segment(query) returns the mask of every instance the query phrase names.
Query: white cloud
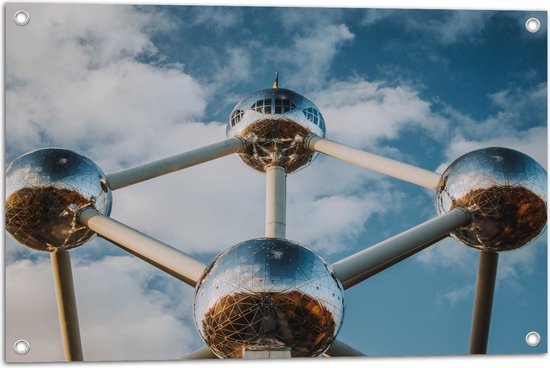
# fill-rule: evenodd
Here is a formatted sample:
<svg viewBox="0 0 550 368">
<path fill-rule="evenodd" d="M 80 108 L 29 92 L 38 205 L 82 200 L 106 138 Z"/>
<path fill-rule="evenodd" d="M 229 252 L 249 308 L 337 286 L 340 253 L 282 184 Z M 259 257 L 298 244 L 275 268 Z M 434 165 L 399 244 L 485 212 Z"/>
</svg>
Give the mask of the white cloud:
<svg viewBox="0 0 550 368">
<path fill-rule="evenodd" d="M 65 11 L 52 11 L 52 18 L 33 24 L 28 42 L 40 40 L 45 46 L 34 50 L 31 58 L 53 60 L 51 65 L 46 63 L 41 73 L 23 74 L 33 63 L 26 59 L 8 59 L 12 80 L 25 80 L 9 89 L 7 99 L 7 151 L 19 153 L 46 145 L 67 147 L 89 156 L 107 173 L 224 139 L 224 125 L 217 123 L 198 123 L 207 102 L 203 86 L 176 67 L 162 67 L 138 62 L 138 56 L 145 52 L 155 57 L 156 50 L 148 35 L 158 14 L 151 12 L 144 13 L 131 7 L 99 7 L 102 11 L 89 11 L 89 18 L 68 5 Z M 264 177 L 249 170 L 233 156 L 115 192 L 112 217 L 186 251 L 217 252 L 240 241 L 263 235 L 264 195 Z M 374 202 L 370 211 L 359 210 L 360 203 L 349 200 L 372 175 L 360 170 L 341 169 L 350 174 L 334 186 L 318 186 L 317 178 L 327 174 L 324 167 L 312 166 L 295 189 L 312 186 L 308 179 L 316 180 L 315 197 L 307 196 L 305 200 L 329 196 L 321 202 L 337 204 L 339 209 L 348 214 L 335 223 L 320 213 L 297 222 L 296 229 L 306 228 L 314 220 L 318 223 L 329 221 L 337 240 L 347 233 L 345 239 L 356 238 L 370 214 L 383 209 Z M 315 69 L 308 75 L 322 79 L 340 44 L 354 37 L 345 25 L 328 24 L 320 18 L 318 26 L 296 35 L 293 50 L 299 58 L 291 61 L 301 68 L 300 60 L 316 60 L 309 65 Z M 225 77 L 244 77 L 249 64 L 249 55 L 235 48 L 227 50 L 230 56 L 225 71 L 212 76 L 210 82 L 218 83 Z M 390 112 L 384 103 L 404 102 L 397 90 L 383 90 L 387 100 L 378 102 L 378 117 Z M 106 34 L 105 20 L 117 18 L 117 32 Z M 299 209 L 309 214 L 316 213 L 320 203 L 312 201 Z M 324 244 L 321 236 L 303 235 L 306 241 L 316 244 Z M 65 68 L 60 67 L 53 54 L 67 55 Z M 382 120 L 391 125 L 397 117 L 389 116 Z M 426 109 L 417 98 L 409 106 L 420 104 L 419 109 Z M 89 52 L 90 42 L 82 39 L 91 40 L 97 53 Z M 348 194 L 344 198 L 335 192 L 335 187 Z M 19 57 L 10 48 L 10 57 Z M 78 23 L 74 30 L 69 31 L 74 23 Z M 294 191 L 290 186 L 289 197 Z"/>
<path fill-rule="evenodd" d="M 94 159 L 107 173 L 224 139 L 224 124 L 200 122 L 206 103 L 207 89 L 176 66 L 164 67 L 140 62 L 139 57 L 145 52 L 151 59 L 159 56 L 148 34 L 156 19 L 154 13 L 143 13 L 131 7 L 97 7 L 83 12 L 81 7 L 62 6 L 65 11 L 43 5 L 32 6 L 30 12 L 49 11 L 52 17 L 41 18 L 24 34 L 14 34 L 18 28 L 8 29 L 8 59 L 7 124 L 6 129 L 8 154 L 13 156 L 38 147 L 54 145 L 73 149 Z M 183 315 L 188 314 L 192 305 L 192 292 L 183 292 L 163 278 L 154 288 L 149 282 L 154 276 L 152 267 L 134 258 L 90 255 L 100 249 L 102 240 L 96 240 L 93 245 L 73 251 L 89 260 L 75 263 L 74 272 L 86 360 L 165 359 L 182 357 L 191 345 L 198 343 L 191 324 Z M 112 217 L 185 251 L 199 253 L 218 252 L 238 242 L 264 234 L 265 177 L 251 171 L 234 156 L 116 191 Z M 51 273 L 47 259 L 40 257 L 33 261 L 16 261 L 21 254 L 10 240 L 7 282 L 7 314 L 9 318 L 7 345 L 22 332 L 32 342 L 33 360 L 46 361 L 62 359 Z M 337 195 L 333 188 L 315 183 L 317 201 L 310 200 L 305 206 L 289 205 L 290 210 L 301 216 L 296 221 L 296 236 L 319 249 L 338 251 L 346 245 L 342 242 L 357 238 L 370 214 L 382 210 L 373 194 L 366 198 L 353 195 L 363 183 L 357 177 L 369 177 L 350 170 L 350 176 L 342 179 L 338 186 L 348 195 Z M 320 52 L 330 52 L 316 70 L 318 74 L 325 71 L 335 53 L 325 47 L 317 32 L 307 47 L 306 55 L 320 57 Z M 247 56 L 232 48 L 226 74 L 242 76 L 247 66 Z M 344 25 L 330 28 L 329 48 L 352 36 Z M 312 176 L 303 176 L 297 189 L 309 186 L 308 178 L 323 175 L 323 167 L 311 166 Z M 15 42 L 41 45 L 21 54 L 15 52 Z M 39 73 L 33 68 L 36 60 L 45 60 Z M 327 230 L 319 235 L 309 230 L 313 225 Z M 335 209 L 344 213 L 336 222 L 331 215 Z M 373 207 L 363 206 L 364 200 L 371 200 Z M 114 32 L 105 22 L 116 24 Z M 33 318 L 22 318 L 27 314 L 33 314 Z M 290 187 L 289 198 L 294 196 Z"/>
<path fill-rule="evenodd" d="M 104 68 L 97 70 L 88 70 L 84 78 L 76 80 L 66 80 L 64 75 L 49 82 L 43 87 L 30 83 L 24 88 L 8 92 L 6 98 L 7 110 L 17 113 L 8 115 L 7 124 L 8 137 L 7 144 L 9 152 L 16 147 L 19 151 L 29 149 L 29 137 L 35 136 L 31 144 L 65 145 L 69 144 L 73 147 L 82 147 L 102 156 L 121 158 L 128 162 L 143 158 L 144 153 L 139 152 L 136 147 L 143 147 L 154 139 L 161 141 L 184 119 L 200 114 L 204 106 L 199 85 L 189 77 L 176 70 L 165 70 L 125 60 L 115 62 Z M 64 87 L 51 90 L 46 86 L 52 86 L 58 83 Z"/>
<path fill-rule="evenodd" d="M 125 6 L 111 6 L 29 5 L 26 9 L 35 16 L 32 23 L 23 30 L 8 22 L 7 40 L 6 147 L 10 158 L 29 150 L 52 145 L 70 148 L 91 157 L 107 172 L 181 151 L 193 145 L 199 131 L 205 137 L 217 126 L 194 122 L 203 112 L 206 103 L 202 86 L 178 67 L 161 67 L 138 62 L 141 55 L 155 56 L 156 50 L 150 39 L 151 32 L 157 31 L 156 14 Z M 199 343 L 190 315 L 194 290 L 166 277 L 160 278 L 157 285 L 152 285 L 150 280 L 160 277 L 154 268 L 133 257 L 107 257 L 97 261 L 76 263 L 74 270 L 82 339 L 86 360 L 179 359 Z M 6 280 L 6 349 L 9 359 L 42 361 L 63 360 L 51 272 L 48 259 L 26 254 L 36 261 L 15 261 L 17 255 L 26 255 L 13 248 L 13 243 L 10 239 Z M 22 358 L 14 355 L 10 345 L 18 338 L 27 338 L 31 343 L 31 354 Z M 143 213 L 151 213 L 155 221 L 166 203 L 155 198 L 155 205 L 145 209 Z M 157 186 L 152 192 L 142 194 L 143 203 L 156 192 L 164 196 L 170 195 Z M 86 253 L 88 248 L 84 247 L 71 254 Z M 36 68 L 36 60 L 41 60 L 41 68 Z M 172 194 L 181 190 L 175 186 Z"/>
<path fill-rule="evenodd" d="M 546 115 L 547 83 L 541 83 L 532 88 L 526 89 L 515 87 L 499 91 L 488 96 L 495 107 L 498 109 L 496 113 L 482 120 L 476 120 L 448 106 L 443 109 L 443 115 L 449 119 L 454 128 L 450 133 L 445 153 L 447 160 L 438 170 L 444 170 L 450 162 L 470 151 L 486 147 L 503 147 L 515 149 L 530 156 L 540 163 L 543 167 L 547 168 L 547 138 Z"/>
<path fill-rule="evenodd" d="M 449 270 L 457 271 L 465 274 L 475 272 L 476 266 L 476 261 L 478 252 L 472 248 L 468 247 L 449 237 L 433 245 L 419 253 L 415 258 L 418 261 L 428 267 L 440 267 Z"/>
<path fill-rule="evenodd" d="M 162 140 L 179 124 L 202 114 L 205 106 L 204 94 L 200 85 L 188 75 L 173 67 L 162 68 L 140 63 L 136 58 L 144 53 L 154 53 L 155 49 L 147 34 L 154 26 L 155 13 L 145 13 L 126 6 L 60 6 L 64 10 L 46 5 L 33 5 L 28 9 L 43 14 L 24 33 L 9 22 L 8 27 L 6 67 L 8 83 L 6 94 L 6 147 L 9 155 L 19 154 L 44 145 L 68 146 L 89 153 L 122 159 L 127 163 L 145 159 L 143 151 L 135 148 L 147 146 L 152 139 Z M 36 60 L 41 60 L 41 68 L 36 68 Z"/>
<path fill-rule="evenodd" d="M 496 109 L 496 113 L 484 119 L 477 120 L 447 106 L 443 109 L 442 115 L 447 118 L 452 126 L 445 141 L 448 142 L 444 150 L 445 162 L 441 163 L 436 171 L 442 173 L 454 160 L 471 151 L 488 147 L 504 147 L 514 149 L 529 155 L 545 168 L 547 168 L 546 82 L 528 89 L 514 87 L 496 92 L 488 96 Z M 455 268 L 466 274 L 475 274 L 477 265 L 477 256 L 478 252 L 448 238 L 441 244 L 426 250 L 418 256 L 419 261 L 432 267 Z M 500 253 L 497 279 L 503 281 L 507 287 L 522 289 L 518 281 L 520 276 L 529 274 L 535 266 L 536 258 L 540 251 L 540 246 L 545 246 L 546 232 L 537 241 L 518 250 Z M 462 288 L 442 297 L 452 302 L 466 296 L 467 285 Z"/>
<path fill-rule="evenodd" d="M 209 69 L 208 76 L 200 81 L 208 86 L 208 90 L 218 101 L 226 99 L 232 88 L 242 82 L 246 82 L 259 75 L 265 76 L 266 70 L 281 72 L 281 86 L 289 87 L 298 86 L 300 91 L 309 91 L 318 89 L 324 85 L 330 68 L 340 49 L 356 37 L 345 23 L 340 22 L 340 12 L 336 9 L 299 9 L 278 8 L 259 10 L 249 10 L 247 16 L 251 19 L 245 20 L 243 9 L 235 8 L 200 7 L 189 10 L 190 21 L 181 25 L 183 29 L 191 29 L 196 26 L 208 27 L 208 31 L 222 31 L 228 33 L 234 30 L 242 36 L 235 42 L 228 43 L 222 38 L 211 43 L 203 43 L 196 48 L 193 63 L 201 64 L 202 69 Z M 267 39 L 264 34 L 246 35 L 249 29 L 241 25 L 248 22 L 254 27 L 263 24 L 260 17 L 272 17 L 277 31 Z M 306 65 L 308 72 L 303 72 Z"/>
<path fill-rule="evenodd" d="M 6 266 L 5 273 L 5 349 L 7 361 L 56 361 L 63 360 L 63 353 L 61 345 L 61 337 L 58 323 L 53 278 L 49 262 L 45 261 L 35 264 L 27 260 L 23 260 Z M 20 339 L 26 339 L 31 345 L 31 349 L 28 355 L 23 357 L 15 354 L 12 348 L 13 343 Z"/>
<path fill-rule="evenodd" d="M 453 160 L 471 151 L 488 147 L 502 147 L 514 149 L 527 154 L 538 162 L 545 168 L 547 167 L 547 127 L 536 127 L 524 131 L 518 132 L 514 135 L 496 136 L 492 138 L 484 140 L 467 140 L 462 137 L 458 137 L 451 141 L 445 152 L 446 156 L 450 161 L 442 164 L 438 169 L 439 172 L 444 171 Z"/>
<path fill-rule="evenodd" d="M 263 236 L 264 230 L 265 176 L 254 172 L 239 161 L 238 157 L 232 156 L 116 191 L 114 195 L 114 203 L 112 217 L 187 252 L 218 252 L 230 246 L 251 238 Z M 384 213 L 396 207 L 400 195 L 379 175 L 330 158 L 318 157 L 316 162 L 303 171 L 288 176 L 287 195 L 287 228 L 289 238 L 313 247 L 324 254 L 341 251 L 358 240 L 371 214 Z M 204 129 L 201 134 L 196 134 L 194 145 L 209 140 L 208 130 Z M 372 190 L 365 194 L 363 188 L 366 183 L 370 184 Z M 338 178 L 327 184 L 327 177 Z"/>
<path fill-rule="evenodd" d="M 467 246 L 449 237 L 430 247 L 424 250 L 414 257 L 417 261 L 427 267 L 434 268 L 442 268 L 448 271 L 457 272 L 464 275 L 472 275 L 476 274 L 479 254 L 478 250 Z M 497 280 L 505 282 L 507 286 L 512 286 L 517 288 L 517 280 L 523 275 L 528 275 L 533 271 L 537 259 L 546 243 L 547 235 L 545 230 L 537 240 L 519 249 L 500 253 L 497 275 Z"/>
<path fill-rule="evenodd" d="M 134 257 L 108 257 L 98 262 L 82 265 L 75 268 L 75 283 L 80 307 L 82 340 L 90 360 L 124 360 L 129 358 L 138 360 L 167 359 L 179 359 L 199 344 L 200 339 L 195 331 L 192 315 L 192 303 L 194 290 L 185 284 L 162 275 L 151 266 Z"/>
<path fill-rule="evenodd" d="M 431 22 L 426 23 L 420 22 L 415 22 L 413 17 L 408 25 L 410 29 L 417 30 L 428 33 L 437 33 L 441 37 L 435 38 L 444 44 L 450 44 L 458 42 L 470 42 L 474 41 L 476 36 L 483 32 L 486 23 L 489 18 L 486 13 L 475 11 L 460 11 L 456 10 L 451 12 L 447 12 L 445 16 Z"/>
<path fill-rule="evenodd" d="M 353 40 L 355 36 L 345 24 L 334 24 L 327 19 L 322 17 L 317 17 L 308 22 L 308 26 L 301 28 L 293 35 L 287 47 L 281 48 L 269 48 L 269 52 L 266 55 L 275 62 L 281 64 L 288 65 L 288 69 L 284 68 L 288 76 L 284 79 L 291 81 L 293 85 L 300 86 L 301 91 L 315 90 L 326 85 L 328 71 L 339 49 L 347 42 Z M 287 19 L 283 21 L 287 25 L 290 21 Z M 304 72 L 304 67 L 306 67 L 307 72 Z M 303 22 L 298 23 L 303 26 Z"/>
<path fill-rule="evenodd" d="M 363 18 L 361 24 L 368 26 L 373 25 L 390 17 L 393 17 L 397 12 L 391 9 L 367 9 Z"/>
<path fill-rule="evenodd" d="M 315 90 L 326 82 L 327 73 L 339 49 L 355 37 L 346 25 L 321 22 L 288 38 L 290 48 L 277 52 L 268 48 L 256 53 L 235 47 L 227 49 L 228 63 L 205 82 L 185 73 L 180 65 L 164 66 L 140 62 L 140 57 L 161 58 L 151 40 L 150 32 L 159 32 L 157 13 L 116 6 L 93 7 L 93 12 L 70 6 L 29 5 L 29 10 L 46 9 L 48 17 L 36 17 L 23 34 L 12 24 L 7 24 L 7 45 L 6 145 L 10 156 L 46 145 L 55 145 L 73 149 L 94 159 L 107 173 L 144 162 L 185 151 L 224 139 L 224 125 L 218 122 L 202 122 L 212 84 L 224 83 L 229 76 L 244 80 L 252 59 L 271 57 L 294 68 L 289 79 L 304 89 Z M 233 156 L 116 191 L 112 217 L 183 250 L 194 254 L 218 252 L 238 242 L 264 234 L 264 176 L 251 171 Z M 76 263 L 75 274 L 78 298 L 80 304 L 82 336 L 91 359 L 164 359 L 182 357 L 193 336 L 193 328 L 186 318 L 193 301 L 190 289 L 163 278 L 154 288 L 149 282 L 155 275 L 150 266 L 132 258 L 108 256 L 99 260 Z M 331 159 L 321 157 L 307 169 L 288 177 L 288 232 L 290 237 L 326 254 L 341 251 L 356 244 L 372 215 L 396 210 L 401 195 L 378 175 Z M 396 86 L 359 79 L 332 83 L 328 88 L 309 97 L 317 103 L 326 119 L 330 137 L 349 145 L 372 148 L 398 156 L 399 152 L 379 145 L 381 140 L 398 138 L 408 126 L 418 128 L 436 137 L 446 134 L 449 117 L 433 113 L 430 103 L 422 99 L 414 88 L 406 85 Z M 41 344 L 33 346 L 32 352 L 45 352 L 38 360 L 60 359 L 61 354 L 49 264 L 45 260 L 15 261 L 14 251 L 10 249 L 7 279 L 7 345 L 23 331 Z M 421 252 L 425 262 L 439 259 L 461 267 L 461 257 L 468 248 L 453 244 L 453 251 L 442 253 Z M 31 46 L 18 53 L 13 42 Z M 223 27 L 230 27 L 235 20 L 227 19 Z M 35 68 L 36 60 L 43 61 L 41 68 Z M 40 313 L 36 313 L 36 301 L 40 301 Z M 74 252 L 87 253 L 85 247 Z"/>
<path fill-rule="evenodd" d="M 322 85 L 325 80 L 328 70 L 336 54 L 338 49 L 344 42 L 352 40 L 354 36 L 346 25 L 342 24 L 336 25 L 332 24 L 327 26 L 317 27 L 311 32 L 301 37 L 296 38 L 292 47 L 286 54 L 292 62 L 301 67 L 307 64 L 308 68 L 308 73 L 302 73 L 304 88 Z M 301 83 L 299 76 L 294 76 L 299 78 L 295 83 Z"/>
<path fill-rule="evenodd" d="M 326 89 L 316 94 L 314 98 L 320 108 L 327 123 L 327 135 L 352 146 L 361 147 L 371 147 L 377 144 L 381 139 L 396 139 L 405 127 L 418 127 L 436 136 L 440 136 L 445 130 L 447 126 L 447 121 L 431 111 L 431 104 L 420 97 L 417 91 L 406 85 L 389 86 L 382 82 L 371 82 L 362 79 L 358 80 L 335 82 Z"/>
<path fill-rule="evenodd" d="M 394 199 L 390 193 L 382 193 L 378 191 L 357 195 L 334 195 L 317 199 L 299 197 L 296 202 L 289 203 L 288 228 L 289 237 L 320 251 L 324 254 L 336 253 L 351 246 L 358 246 L 357 241 L 365 229 L 365 225 L 371 215 L 375 213 L 382 213 L 388 211 L 392 206 L 385 207 L 383 203 L 391 203 Z M 310 203 L 304 206 L 305 201 Z"/>
<path fill-rule="evenodd" d="M 230 28 L 235 27 L 242 26 L 245 21 L 243 9 L 238 7 L 226 8 L 228 7 L 197 6 L 195 6 L 188 9 L 190 11 L 190 15 L 186 20 L 183 26 L 199 26 L 212 27 L 219 32 L 226 31 Z"/>
<path fill-rule="evenodd" d="M 187 252 L 218 252 L 241 241 L 264 235 L 264 192 L 265 182 L 263 176 L 253 172 L 242 164 L 237 157 L 232 156 L 120 190 L 114 193 L 114 206 L 112 217 Z"/>
<path fill-rule="evenodd" d="M 216 101 L 220 99 L 228 103 L 233 103 L 241 97 L 229 96 L 227 94 L 237 83 L 250 80 L 252 77 L 254 68 L 253 65 L 254 54 L 250 47 L 243 47 L 229 46 L 224 49 L 215 49 L 214 54 L 210 61 L 211 63 L 215 64 L 215 70 L 205 82 L 210 96 L 215 96 Z M 221 104 L 211 104 L 212 108 L 220 108 Z"/>
<path fill-rule="evenodd" d="M 490 18 L 491 14 L 486 12 L 462 10 L 444 11 L 431 11 L 431 14 L 424 11 L 412 10 L 404 12 L 398 12 L 394 10 L 384 9 L 368 9 L 361 23 L 367 26 L 371 26 L 383 21 L 386 22 L 397 22 L 409 32 L 415 33 L 421 35 L 429 35 L 431 40 L 444 45 L 448 45 L 460 42 L 475 42 L 476 38 L 484 29 L 487 22 Z M 432 37 L 435 33 L 438 37 Z"/>
<path fill-rule="evenodd" d="M 455 306 L 459 303 L 463 301 L 471 299 L 473 292 L 475 288 L 473 284 L 467 284 L 463 286 L 441 294 L 439 295 L 440 301 L 448 302 L 451 306 Z"/>
<path fill-rule="evenodd" d="M 52 84 L 56 79 L 63 77 L 68 80 L 82 78 L 87 71 L 100 69 L 115 61 L 132 59 L 141 55 L 151 55 L 156 53 L 156 48 L 149 37 L 152 33 L 170 30 L 174 26 L 170 21 L 157 22 L 158 18 L 162 18 L 162 12 L 151 8 L 143 8 L 139 11 L 135 8 L 126 6 L 66 5 L 33 4 L 27 7 L 29 13 L 37 14 L 25 29 L 21 29 L 12 22 L 7 22 L 6 61 L 8 80 L 17 81 L 21 84 L 31 83 L 43 86 Z M 41 68 L 36 68 L 35 60 L 40 60 Z M 60 90 L 63 85 L 56 85 Z"/>
<path fill-rule="evenodd" d="M 179 359 L 201 343 L 194 330 L 191 317 L 193 289 L 179 282 L 167 279 L 152 267 L 133 257 L 109 257 L 97 262 L 79 264 L 78 257 L 73 257 L 73 270 L 83 351 L 86 360 L 129 360 Z M 62 361 L 63 357 L 51 267 L 48 259 L 35 262 L 21 260 L 8 265 L 6 269 L 6 360 L 23 362 Z M 30 353 L 25 356 L 17 356 L 10 347 L 19 338 L 25 338 L 31 345 Z M 151 285 L 156 278 L 162 278 L 158 285 Z"/>
<path fill-rule="evenodd" d="M 529 275 L 533 272 L 537 258 L 542 256 L 543 248 L 546 248 L 547 231 L 544 231 L 537 240 L 532 243 L 517 250 L 501 253 L 499 260 L 499 266 L 497 275 L 497 279 L 501 280 L 505 280 L 513 283 L 523 275 Z"/>
</svg>

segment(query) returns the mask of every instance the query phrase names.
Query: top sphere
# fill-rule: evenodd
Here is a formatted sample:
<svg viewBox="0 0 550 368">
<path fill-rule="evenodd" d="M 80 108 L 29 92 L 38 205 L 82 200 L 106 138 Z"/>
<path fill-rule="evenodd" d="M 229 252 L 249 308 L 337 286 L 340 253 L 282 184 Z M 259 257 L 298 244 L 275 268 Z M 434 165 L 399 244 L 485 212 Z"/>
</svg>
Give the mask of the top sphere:
<svg viewBox="0 0 550 368">
<path fill-rule="evenodd" d="M 6 173 L 6 230 L 20 243 L 35 250 L 52 251 L 58 248 L 69 249 L 81 245 L 91 238 L 95 233 L 77 222 L 77 216 L 80 209 L 90 206 L 105 215 L 109 215 L 112 203 L 112 194 L 105 181 L 105 175 L 92 161 L 72 151 L 55 148 L 46 148 L 27 153 L 14 160 L 8 167 Z"/>
<path fill-rule="evenodd" d="M 511 149 L 494 147 L 473 151 L 457 159 L 447 168 L 442 177 L 442 184 L 437 193 L 437 212 L 442 214 L 458 207 L 467 209 L 472 217 L 471 223 L 454 231 L 451 235 L 460 242 L 477 249 L 489 251 L 503 251 L 519 248 L 533 241 L 545 228 L 547 219 L 547 176 L 544 168 L 527 155 Z"/>
<path fill-rule="evenodd" d="M 328 348 L 337 334 L 342 322 L 344 306 L 342 287 L 327 263 L 310 249 L 285 239 L 273 238 L 260 238 L 243 242 L 223 252 L 210 264 L 197 284 L 195 295 L 194 314 L 198 329 L 204 341 L 221 358 L 242 358 L 246 350 L 264 350 L 289 349 L 292 357 L 318 356 Z"/>
<path fill-rule="evenodd" d="M 295 92 L 287 89 L 271 88 L 258 91 L 241 100 L 232 111 L 229 119 L 226 132 L 228 138 L 236 136 L 246 139 L 249 144 L 245 152 L 240 154 L 241 159 L 249 166 L 258 171 L 265 172 L 267 167 L 271 165 L 279 165 L 285 167 L 287 173 L 297 171 L 311 162 L 315 154 L 304 146 L 303 140 L 310 132 L 324 138 L 326 129 L 324 120 L 318 108 L 310 100 Z"/>
</svg>

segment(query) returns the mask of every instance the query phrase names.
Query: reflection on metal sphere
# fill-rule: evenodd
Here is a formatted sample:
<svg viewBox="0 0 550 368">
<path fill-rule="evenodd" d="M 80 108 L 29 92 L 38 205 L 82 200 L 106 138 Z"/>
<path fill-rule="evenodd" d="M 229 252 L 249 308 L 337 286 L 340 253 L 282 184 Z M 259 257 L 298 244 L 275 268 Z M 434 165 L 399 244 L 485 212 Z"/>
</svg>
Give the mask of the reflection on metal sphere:
<svg viewBox="0 0 550 368">
<path fill-rule="evenodd" d="M 302 95 L 287 89 L 272 88 L 258 91 L 245 98 L 237 104 L 231 113 L 227 128 L 227 138 L 238 136 L 246 139 L 249 143 L 247 150 L 240 154 L 241 159 L 249 166 L 258 171 L 265 172 L 267 167 L 274 164 L 284 166 L 288 174 L 304 167 L 312 161 L 315 154 L 304 146 L 303 140 L 307 134 L 313 133 L 324 138 L 326 129 L 324 120 L 318 108 L 310 101 Z"/>
<path fill-rule="evenodd" d="M 195 295 L 194 314 L 198 329 L 205 342 L 220 358 L 242 358 L 245 350 L 290 348 L 292 357 L 318 356 L 328 348 L 338 332 L 342 321 L 344 308 L 342 287 L 325 261 L 313 251 L 296 243 L 284 239 L 270 238 L 260 238 L 243 242 L 222 253 L 212 262 L 198 282 Z"/>
<path fill-rule="evenodd" d="M 30 152 L 19 157 L 10 164 L 6 172 L 6 230 L 21 244 L 37 250 L 52 251 L 58 248 L 68 249 L 81 245 L 92 237 L 95 233 L 77 222 L 77 212 L 83 207 L 92 207 L 102 214 L 110 215 L 112 196 L 106 184 L 103 172 L 90 160 L 69 150 L 53 148 L 47 148 Z"/>
<path fill-rule="evenodd" d="M 545 229 L 547 218 L 547 173 L 538 163 L 528 156 L 515 150 L 503 148 L 487 148 L 468 153 L 452 163 L 442 176 L 443 185 L 437 192 L 437 210 L 440 215 L 458 207 L 467 208 L 472 215 L 472 222 L 467 226 L 460 228 L 452 233 L 453 237 L 462 243 L 481 250 L 494 251 L 502 251 L 520 248 L 533 240 Z"/>
</svg>

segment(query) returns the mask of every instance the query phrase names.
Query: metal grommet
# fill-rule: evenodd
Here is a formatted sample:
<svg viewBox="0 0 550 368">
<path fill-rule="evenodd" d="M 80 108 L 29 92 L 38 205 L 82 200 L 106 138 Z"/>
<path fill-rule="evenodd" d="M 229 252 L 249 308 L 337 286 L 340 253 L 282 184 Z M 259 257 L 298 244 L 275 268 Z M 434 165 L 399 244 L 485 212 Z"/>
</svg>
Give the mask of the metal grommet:
<svg viewBox="0 0 550 368">
<path fill-rule="evenodd" d="M 30 348 L 30 345 L 28 341 L 21 339 L 14 343 L 14 350 L 16 354 L 21 355 L 25 355 L 29 352 Z"/>
<path fill-rule="evenodd" d="M 540 21 L 536 18 L 530 18 L 526 21 L 525 26 L 525 27 L 530 33 L 534 33 L 538 32 L 541 26 L 541 25 Z"/>
<path fill-rule="evenodd" d="M 525 340 L 528 345 L 533 347 L 537 346 L 540 342 L 541 341 L 541 337 L 540 334 L 535 331 L 531 331 L 526 335 Z"/>
<path fill-rule="evenodd" d="M 23 26 L 27 25 L 30 21 L 30 17 L 29 13 L 23 10 L 19 10 L 21 11 L 17 11 L 14 15 L 14 20 L 15 24 L 19 26 Z"/>
</svg>

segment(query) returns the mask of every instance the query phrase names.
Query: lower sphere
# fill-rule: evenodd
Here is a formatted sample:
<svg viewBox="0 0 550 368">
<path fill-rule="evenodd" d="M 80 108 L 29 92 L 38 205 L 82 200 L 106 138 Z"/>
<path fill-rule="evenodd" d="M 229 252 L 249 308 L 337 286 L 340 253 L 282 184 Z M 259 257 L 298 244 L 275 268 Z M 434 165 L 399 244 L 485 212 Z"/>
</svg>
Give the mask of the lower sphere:
<svg viewBox="0 0 550 368">
<path fill-rule="evenodd" d="M 207 269 L 197 285 L 195 297 L 194 314 L 198 329 L 205 343 L 221 358 L 242 358 L 247 351 L 289 349 L 293 357 L 318 356 L 328 349 L 339 329 L 343 318 L 343 290 L 328 264 L 319 256 L 309 249 L 286 239 L 260 238 L 241 243 L 220 254 Z"/>
</svg>

